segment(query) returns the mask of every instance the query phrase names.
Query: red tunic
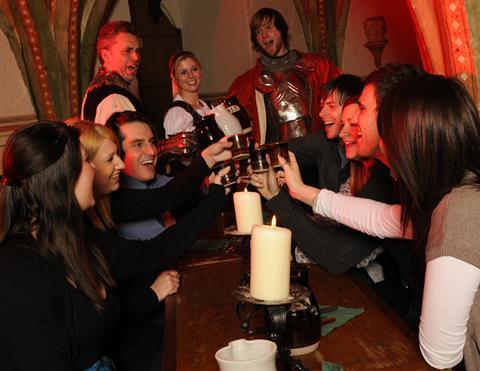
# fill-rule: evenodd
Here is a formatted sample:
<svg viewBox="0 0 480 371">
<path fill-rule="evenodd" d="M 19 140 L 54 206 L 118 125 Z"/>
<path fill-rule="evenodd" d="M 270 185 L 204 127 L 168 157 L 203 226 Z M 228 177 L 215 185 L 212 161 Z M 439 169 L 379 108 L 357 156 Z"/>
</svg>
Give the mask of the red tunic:
<svg viewBox="0 0 480 371">
<path fill-rule="evenodd" d="M 303 59 L 303 66 L 312 67 L 312 72 L 307 73 L 309 86 L 312 94 L 312 106 L 310 110 L 315 130 L 321 127 L 319 115 L 321 108 L 322 89 L 323 85 L 340 74 L 340 69 L 331 61 L 314 54 L 304 53 L 295 50 L 299 57 L 299 59 Z M 263 67 L 259 58 L 255 66 L 235 79 L 229 89 L 227 96 L 236 95 L 240 103 L 246 110 L 253 123 L 253 135 L 256 141 L 260 143 L 262 135 L 258 110 L 256 102 L 255 90 L 258 85 L 258 80 Z"/>
</svg>

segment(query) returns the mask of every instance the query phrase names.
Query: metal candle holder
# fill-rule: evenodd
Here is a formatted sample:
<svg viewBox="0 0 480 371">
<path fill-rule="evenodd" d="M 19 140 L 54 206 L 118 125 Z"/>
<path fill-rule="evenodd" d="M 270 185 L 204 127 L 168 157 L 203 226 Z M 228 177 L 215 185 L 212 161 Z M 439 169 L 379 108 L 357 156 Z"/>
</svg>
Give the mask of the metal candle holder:
<svg viewBox="0 0 480 371">
<path fill-rule="evenodd" d="M 300 355 L 313 351 L 317 347 L 321 332 L 320 311 L 316 300 L 308 287 L 308 267 L 296 264 L 292 267 L 290 293 L 286 299 L 278 301 L 265 301 L 256 299 L 250 296 L 249 282 L 250 278 L 248 272 L 243 279 L 239 287 L 231 293 L 238 301 L 236 308 L 236 313 L 241 322 L 240 326 L 247 334 L 252 335 L 266 332 L 266 338 L 277 343 L 278 351 L 278 357 L 284 364 L 285 370 L 305 370 L 300 360 L 292 358 L 291 355 Z M 252 325 L 252 321 L 258 311 L 263 311 L 264 321 L 264 326 L 256 327 Z M 247 311 L 247 304 L 251 306 Z"/>
</svg>

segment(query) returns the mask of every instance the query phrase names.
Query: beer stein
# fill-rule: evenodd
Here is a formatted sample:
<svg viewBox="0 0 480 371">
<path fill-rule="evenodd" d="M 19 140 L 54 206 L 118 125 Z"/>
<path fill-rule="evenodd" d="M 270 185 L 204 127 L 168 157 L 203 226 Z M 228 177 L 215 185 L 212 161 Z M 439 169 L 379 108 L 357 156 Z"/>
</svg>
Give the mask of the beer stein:
<svg viewBox="0 0 480 371">
<path fill-rule="evenodd" d="M 194 121 L 195 129 L 194 131 L 197 137 L 201 151 L 202 150 L 221 139 L 223 135 L 216 122 L 213 114 L 203 116 L 201 120 Z"/>
<path fill-rule="evenodd" d="M 234 115 L 239 121 L 241 125 L 244 135 L 252 131 L 252 123 L 245 109 L 239 102 L 236 96 L 234 95 L 223 99 L 223 103 L 228 111 Z"/>
<path fill-rule="evenodd" d="M 250 157 L 252 169 L 254 173 L 258 173 L 267 172 L 269 168 L 269 164 L 268 164 L 266 156 L 269 150 L 267 146 L 262 146 L 257 149 L 252 150 L 250 153 Z"/>
<path fill-rule="evenodd" d="M 212 170 L 216 175 L 222 169 L 228 166 L 230 166 L 230 168 L 229 172 L 221 177 L 221 181 L 223 186 L 226 187 L 230 186 L 236 183 L 237 179 L 236 170 L 233 161 L 229 160 L 222 162 L 215 165 Z"/>
<path fill-rule="evenodd" d="M 281 142 L 271 143 L 268 144 L 270 160 L 270 165 L 275 169 L 281 168 L 281 167 L 278 156 L 281 155 L 287 162 L 289 161 L 288 146 L 288 142 L 284 141 Z"/>
<path fill-rule="evenodd" d="M 210 110 L 207 114 L 215 114 L 215 120 L 218 126 L 223 132 L 225 135 L 229 136 L 235 134 L 239 134 L 243 133 L 241 125 L 238 119 L 234 115 L 227 111 L 225 105 L 221 103 Z"/>
<path fill-rule="evenodd" d="M 250 154 L 249 153 L 248 147 L 249 145 L 247 137 L 243 134 L 235 134 L 228 138 L 228 141 L 232 143 L 233 144 L 231 148 L 232 154 L 232 159 L 235 160 L 240 160 L 248 158 Z"/>
</svg>

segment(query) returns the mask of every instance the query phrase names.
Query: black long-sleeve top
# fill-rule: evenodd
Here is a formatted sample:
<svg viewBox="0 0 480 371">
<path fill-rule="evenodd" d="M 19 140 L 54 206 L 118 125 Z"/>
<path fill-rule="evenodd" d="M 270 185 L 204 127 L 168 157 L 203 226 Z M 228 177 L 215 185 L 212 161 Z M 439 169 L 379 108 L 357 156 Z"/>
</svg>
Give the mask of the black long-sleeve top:
<svg viewBox="0 0 480 371">
<path fill-rule="evenodd" d="M 302 174 L 302 179 L 305 175 L 310 177 L 310 182 L 306 183 L 319 188 L 325 188 L 334 192 L 338 192 L 341 185 L 348 179 L 350 171 L 345 155 L 344 149 L 340 144 L 338 140 L 330 140 L 326 138 L 324 131 L 319 132 L 302 137 L 293 139 L 289 141 L 289 148 L 295 155 Z M 314 174 L 315 179 L 311 179 Z"/>
<path fill-rule="evenodd" d="M 159 188 L 143 189 L 135 189 L 123 187 L 111 194 L 111 208 L 114 219 L 117 223 L 157 216 L 164 211 L 174 210 L 183 205 L 198 189 L 205 177 L 211 174 L 211 170 L 207 165 L 203 158 L 199 156 L 187 167 L 165 185 Z"/>
<path fill-rule="evenodd" d="M 294 241 L 304 252 L 308 257 L 332 273 L 342 273 L 355 266 L 364 258 L 369 256 L 383 242 L 378 239 L 341 225 L 319 225 L 311 219 L 298 202 L 290 197 L 286 190 L 282 190 L 279 194 L 267 202 L 266 206 L 277 215 L 283 226 L 291 230 Z M 360 192 L 359 197 L 368 198 L 382 202 L 390 203 L 392 199 L 391 191 L 392 187 L 388 169 L 377 162 L 368 181 Z"/>
<path fill-rule="evenodd" d="M 29 235 L 11 235 L 0 247 L 0 357 L 2 369 L 24 371 L 36 370 L 40 371 L 81 370 L 91 366 L 103 353 L 103 341 L 110 317 L 118 310 L 112 290 L 107 291 L 108 310 L 101 313 L 97 312 L 88 298 L 67 282 L 63 273 L 53 266 L 50 261 L 36 252 L 36 241 Z M 176 260 L 193 241 L 201 230 L 210 224 L 222 209 L 225 202 L 223 186 L 211 185 L 209 196 L 179 223 L 182 227 L 163 233 L 154 239 L 146 241 L 125 240 L 110 233 L 91 228 L 89 232 L 94 242 L 104 250 L 115 278 L 124 278 L 156 271 L 164 268 Z"/>
<path fill-rule="evenodd" d="M 168 211 L 180 207 L 194 195 L 201 183 L 211 172 L 204 159 L 199 155 L 192 163 L 166 184 L 160 188 L 138 189 L 123 187 L 111 194 L 111 203 L 112 213 L 117 223 L 159 216 L 164 211 Z M 154 279 L 150 275 L 120 281 L 120 296 L 122 307 L 126 317 L 133 321 L 144 318 L 157 309 L 159 302 L 155 293 L 146 282 L 150 282 Z M 176 234 L 180 235 L 187 234 L 191 236 L 187 248 L 191 246 L 212 223 L 221 211 L 211 216 L 207 214 L 205 218 L 195 212 L 195 208 L 183 217 L 178 219 L 176 224 L 165 230 L 162 234 Z M 174 259 L 169 261 L 163 268 L 167 268 L 180 258 L 181 254 Z M 155 275 L 159 272 L 149 272 Z"/>
<path fill-rule="evenodd" d="M 225 191 L 223 187 L 215 184 L 211 184 L 209 190 L 209 194 L 203 202 L 177 221 L 177 223 L 168 228 L 159 235 L 171 241 L 171 243 L 165 243 L 162 249 L 169 249 L 170 244 L 181 243 L 181 249 L 175 248 L 178 253 L 165 260 L 165 264 L 160 270 L 148 272 L 156 275 L 160 271 L 172 266 L 183 254 L 201 235 L 215 220 L 223 209 L 224 201 L 219 209 L 218 207 L 208 209 L 199 205 L 209 204 L 209 198 L 218 196 L 210 194 L 213 192 L 220 193 Z M 131 321 L 139 320 L 150 314 L 158 308 L 158 298 L 155 293 L 146 282 L 152 281 L 152 274 L 149 280 L 147 276 L 143 275 L 137 279 L 120 280 L 120 297 L 123 310 L 126 316 Z M 144 212 L 147 218 L 149 212 L 155 212 L 155 207 L 151 208 L 149 207 L 157 202 L 151 200 L 156 196 L 149 192 L 144 193 L 139 193 L 136 198 L 137 204 L 136 212 L 140 215 Z M 129 209 L 132 205 L 125 205 L 125 209 Z M 160 188 L 151 190 L 160 192 Z"/>
</svg>

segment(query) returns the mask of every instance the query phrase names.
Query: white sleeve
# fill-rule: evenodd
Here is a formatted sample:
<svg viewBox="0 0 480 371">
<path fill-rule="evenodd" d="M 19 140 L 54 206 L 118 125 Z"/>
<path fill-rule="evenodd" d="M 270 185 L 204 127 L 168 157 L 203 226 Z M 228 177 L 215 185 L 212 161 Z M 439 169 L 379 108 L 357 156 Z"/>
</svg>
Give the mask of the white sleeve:
<svg viewBox="0 0 480 371">
<path fill-rule="evenodd" d="M 110 94 L 99 103 L 96 110 L 95 122 L 104 126 L 110 115 L 116 112 L 120 112 L 128 110 L 132 111 L 136 111 L 135 107 L 128 98 L 122 95 L 118 94 Z"/>
<path fill-rule="evenodd" d="M 195 128 L 193 124 L 193 116 L 184 109 L 180 107 L 171 107 L 167 112 L 164 119 L 164 123 L 165 133 L 167 137 L 174 135 L 180 132 L 192 132 Z"/>
<path fill-rule="evenodd" d="M 390 205 L 369 199 L 349 196 L 322 189 L 317 196 L 312 207 L 313 212 L 332 219 L 351 228 L 366 234 L 380 238 L 397 238 L 412 239 L 412 228 L 410 222 L 407 228 L 405 235 L 403 235 L 403 227 L 401 221 L 401 205 Z"/>
<path fill-rule="evenodd" d="M 442 256 L 427 263 L 419 331 L 420 350 L 425 360 L 433 367 L 441 369 L 453 367 L 462 360 L 470 309 L 475 297 L 480 281 L 480 268 L 450 256 Z"/>
</svg>

